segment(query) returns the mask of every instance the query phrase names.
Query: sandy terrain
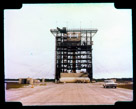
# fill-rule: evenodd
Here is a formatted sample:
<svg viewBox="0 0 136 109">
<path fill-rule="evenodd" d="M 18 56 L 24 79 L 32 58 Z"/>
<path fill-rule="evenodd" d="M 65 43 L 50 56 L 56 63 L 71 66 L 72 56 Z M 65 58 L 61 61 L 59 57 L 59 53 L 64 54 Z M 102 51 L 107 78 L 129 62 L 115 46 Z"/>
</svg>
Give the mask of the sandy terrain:
<svg viewBox="0 0 136 109">
<path fill-rule="evenodd" d="M 132 101 L 133 99 L 133 90 L 120 88 L 115 89 L 109 88 L 106 89 L 101 86 L 103 85 L 96 83 L 65 83 L 57 84 L 49 82 L 48 82 L 46 86 L 34 86 L 34 88 L 29 87 L 13 89 L 6 90 L 6 101 L 17 101 L 22 102 L 23 105 L 110 105 L 108 104 L 112 105 L 117 101 Z"/>
</svg>

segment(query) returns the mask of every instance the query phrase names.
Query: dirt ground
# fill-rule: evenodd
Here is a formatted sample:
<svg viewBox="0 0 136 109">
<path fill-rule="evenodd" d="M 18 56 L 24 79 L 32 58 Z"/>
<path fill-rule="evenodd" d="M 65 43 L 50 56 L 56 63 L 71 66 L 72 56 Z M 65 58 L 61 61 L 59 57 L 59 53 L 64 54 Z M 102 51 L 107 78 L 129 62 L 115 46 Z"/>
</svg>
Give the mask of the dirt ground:
<svg viewBox="0 0 136 109">
<path fill-rule="evenodd" d="M 21 103 L 24 105 L 114 105 L 115 102 L 120 101 L 132 101 L 133 99 L 133 90 L 120 88 L 115 88 L 117 89 L 111 88 L 103 88 L 102 84 L 96 83 L 63 83 L 57 84 L 50 82 L 48 82 L 46 86 L 40 86 L 38 85 L 33 88 L 30 87 L 32 86 L 28 86 L 24 88 L 19 88 L 6 90 L 5 93 L 6 93 L 5 98 L 7 102 L 10 101 L 10 102 L 15 101 L 23 102 Z"/>
</svg>

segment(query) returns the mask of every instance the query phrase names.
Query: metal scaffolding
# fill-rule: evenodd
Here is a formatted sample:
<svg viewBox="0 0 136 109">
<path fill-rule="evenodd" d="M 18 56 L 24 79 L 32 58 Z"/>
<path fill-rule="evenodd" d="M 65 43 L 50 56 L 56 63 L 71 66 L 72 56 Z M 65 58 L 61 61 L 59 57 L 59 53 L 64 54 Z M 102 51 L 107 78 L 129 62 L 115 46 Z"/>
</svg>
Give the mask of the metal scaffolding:
<svg viewBox="0 0 136 109">
<path fill-rule="evenodd" d="M 84 73 L 88 73 L 88 75 L 90 79 L 91 82 L 93 77 L 92 62 L 92 47 L 93 43 L 92 38 L 98 30 L 96 29 L 66 29 L 66 27 L 64 27 L 61 29 L 57 27 L 57 29 L 52 29 L 50 30 L 52 34 L 56 37 L 56 70 L 55 79 L 59 80 L 60 76 L 60 73 L 71 73 L 69 72 L 76 73 L 78 69 L 79 70 L 85 69 L 87 71 Z"/>
</svg>

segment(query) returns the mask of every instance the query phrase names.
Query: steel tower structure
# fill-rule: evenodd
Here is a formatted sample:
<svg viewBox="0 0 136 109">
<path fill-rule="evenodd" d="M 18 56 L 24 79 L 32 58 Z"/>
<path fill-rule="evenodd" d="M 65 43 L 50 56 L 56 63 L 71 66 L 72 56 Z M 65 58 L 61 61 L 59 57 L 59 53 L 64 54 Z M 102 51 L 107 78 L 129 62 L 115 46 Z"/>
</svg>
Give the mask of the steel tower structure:
<svg viewBox="0 0 136 109">
<path fill-rule="evenodd" d="M 79 70 L 85 69 L 85 72 L 83 73 L 88 73 L 88 75 L 90 79 L 91 82 L 93 77 L 92 59 L 92 47 L 93 43 L 92 38 L 98 30 L 96 29 L 68 29 L 65 27 L 64 27 L 61 29 L 57 27 L 57 29 L 50 29 L 51 33 L 55 36 L 56 42 L 56 70 L 55 79 L 58 80 L 59 80 L 60 76 L 60 73 L 71 73 L 69 72 L 76 73 L 78 69 Z"/>
</svg>

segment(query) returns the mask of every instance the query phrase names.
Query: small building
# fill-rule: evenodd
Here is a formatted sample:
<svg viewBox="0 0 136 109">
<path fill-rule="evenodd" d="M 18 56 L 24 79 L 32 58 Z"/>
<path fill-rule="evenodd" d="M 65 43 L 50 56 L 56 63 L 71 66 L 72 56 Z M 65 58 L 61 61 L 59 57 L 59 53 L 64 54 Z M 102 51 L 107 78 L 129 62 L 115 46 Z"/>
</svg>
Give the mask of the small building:
<svg viewBox="0 0 136 109">
<path fill-rule="evenodd" d="M 19 84 L 33 84 L 33 79 L 31 78 L 19 78 Z"/>
</svg>

